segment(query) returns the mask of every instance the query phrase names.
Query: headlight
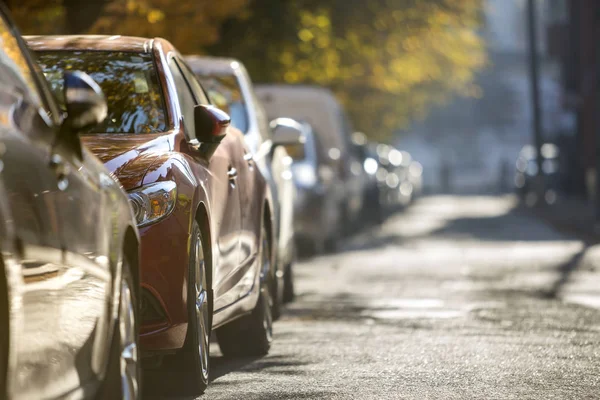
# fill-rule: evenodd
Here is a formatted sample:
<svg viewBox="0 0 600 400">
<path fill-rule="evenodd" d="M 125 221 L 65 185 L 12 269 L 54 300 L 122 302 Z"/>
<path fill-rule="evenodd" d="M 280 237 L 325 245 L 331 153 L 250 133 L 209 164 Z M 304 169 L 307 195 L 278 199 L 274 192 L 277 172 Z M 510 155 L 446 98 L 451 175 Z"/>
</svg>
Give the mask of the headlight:
<svg viewBox="0 0 600 400">
<path fill-rule="evenodd" d="M 174 208 L 176 200 L 177 190 L 175 182 L 169 181 L 165 181 L 144 186 L 128 193 L 131 206 L 135 216 L 138 227 L 146 226 L 156 222 L 170 214 Z"/>
</svg>

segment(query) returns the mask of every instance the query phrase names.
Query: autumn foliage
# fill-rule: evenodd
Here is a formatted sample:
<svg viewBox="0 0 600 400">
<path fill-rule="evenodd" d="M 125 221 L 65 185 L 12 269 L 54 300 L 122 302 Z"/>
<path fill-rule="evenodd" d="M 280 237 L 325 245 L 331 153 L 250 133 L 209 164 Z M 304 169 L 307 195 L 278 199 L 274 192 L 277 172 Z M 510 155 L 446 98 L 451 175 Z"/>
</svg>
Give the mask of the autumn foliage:
<svg viewBox="0 0 600 400">
<path fill-rule="evenodd" d="M 70 32 L 79 25 L 88 33 L 117 34 L 168 38 L 184 53 L 209 53 L 237 58 L 244 61 L 255 81 L 317 84 L 332 88 L 352 115 L 357 128 L 376 138 L 385 139 L 396 129 L 405 126 L 413 119 L 423 116 L 432 104 L 443 101 L 453 94 L 481 96 L 481 89 L 473 84 L 476 72 L 486 64 L 485 46 L 477 31 L 481 28 L 482 0 L 175 0 L 92 0 L 84 2 L 69 0 L 20 0 L 13 7 L 13 12 L 24 32 L 46 34 Z M 74 23 L 68 18 L 81 12 L 76 3 L 98 8 L 93 20 Z"/>
</svg>

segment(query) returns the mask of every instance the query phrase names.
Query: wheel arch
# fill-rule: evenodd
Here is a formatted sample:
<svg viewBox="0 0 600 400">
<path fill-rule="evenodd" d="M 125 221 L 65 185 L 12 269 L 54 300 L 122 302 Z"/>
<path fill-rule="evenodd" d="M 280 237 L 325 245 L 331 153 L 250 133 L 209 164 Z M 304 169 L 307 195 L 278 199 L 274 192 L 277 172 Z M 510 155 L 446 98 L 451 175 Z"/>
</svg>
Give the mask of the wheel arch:
<svg viewBox="0 0 600 400">
<path fill-rule="evenodd" d="M 125 232 L 123 242 L 123 256 L 127 259 L 134 281 L 135 288 L 136 294 L 140 289 L 140 262 L 139 258 L 140 254 L 140 242 L 137 234 L 135 230 L 132 226 L 128 226 Z"/>
<path fill-rule="evenodd" d="M 273 242 L 273 217 L 269 203 L 265 200 L 263 207 L 263 217 L 261 222 L 264 222 L 269 242 L 272 246 Z"/>
<path fill-rule="evenodd" d="M 208 209 L 205 203 L 201 201 L 196 208 L 195 216 L 195 220 L 198 224 L 200 228 L 202 241 L 202 249 L 204 253 L 204 260 L 208 267 L 205 269 L 207 273 L 207 282 L 211 292 L 213 288 L 213 260 L 212 237 Z"/>
<path fill-rule="evenodd" d="M 262 221 L 265 225 L 265 227 L 267 234 L 267 240 L 268 240 L 271 252 L 271 262 L 273 273 L 277 267 L 276 263 L 277 245 L 275 238 L 274 224 L 272 211 L 269 202 L 265 200 L 263 207 L 263 214 Z"/>
</svg>

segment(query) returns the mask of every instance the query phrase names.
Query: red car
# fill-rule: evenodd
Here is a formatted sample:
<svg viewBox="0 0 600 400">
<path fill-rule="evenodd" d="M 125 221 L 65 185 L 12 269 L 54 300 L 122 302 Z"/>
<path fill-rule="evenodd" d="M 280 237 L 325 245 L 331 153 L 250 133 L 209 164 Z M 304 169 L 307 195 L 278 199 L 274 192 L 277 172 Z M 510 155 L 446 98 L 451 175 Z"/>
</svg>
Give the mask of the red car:
<svg viewBox="0 0 600 400">
<path fill-rule="evenodd" d="M 273 227 L 271 198 L 265 181 L 255 166 L 240 132 L 229 127 L 230 116 L 211 105 L 202 87 L 174 47 L 166 40 L 125 37 L 67 36 L 63 37 L 31 37 L 27 38 L 55 92 L 61 92 L 61 78 L 65 71 L 75 69 L 88 73 L 102 88 L 108 100 L 108 116 L 104 124 L 81 136 L 82 140 L 120 180 L 127 191 L 137 219 L 141 240 L 141 270 L 142 304 L 141 344 L 145 355 L 162 355 L 176 353 L 180 361 L 179 375 L 186 385 L 195 384 L 195 392 L 204 391 L 208 382 L 210 333 L 215 328 L 221 351 L 226 355 L 261 355 L 268 352 L 272 338 L 271 293 L 273 249 Z"/>
</svg>

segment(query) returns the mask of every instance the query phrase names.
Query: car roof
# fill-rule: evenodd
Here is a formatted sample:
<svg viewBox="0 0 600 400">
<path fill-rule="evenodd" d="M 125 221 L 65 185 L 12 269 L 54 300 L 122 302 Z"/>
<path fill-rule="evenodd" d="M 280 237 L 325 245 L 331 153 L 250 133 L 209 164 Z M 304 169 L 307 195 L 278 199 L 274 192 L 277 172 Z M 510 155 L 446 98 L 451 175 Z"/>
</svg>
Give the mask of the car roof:
<svg viewBox="0 0 600 400">
<path fill-rule="evenodd" d="M 46 36 L 24 36 L 29 46 L 36 51 L 85 50 L 112 51 L 147 53 L 152 51 L 154 39 L 115 35 L 111 36 L 105 35 L 50 35 Z"/>
<path fill-rule="evenodd" d="M 330 90 L 313 86 L 303 85 L 257 85 L 254 90 L 264 106 L 268 116 L 271 119 L 284 116 L 307 122 L 312 126 L 315 134 L 323 145 L 329 148 L 336 147 L 342 150 L 346 148 L 345 128 L 341 116 L 342 107 Z"/>
<path fill-rule="evenodd" d="M 316 97 L 327 98 L 337 103 L 335 96 L 331 90 L 316 85 L 296 84 L 258 84 L 254 86 L 256 91 L 262 94 L 270 94 L 278 96 L 291 96 L 296 97 L 300 96 L 305 97 Z"/>
<path fill-rule="evenodd" d="M 242 68 L 242 64 L 237 60 L 232 58 L 228 58 L 205 56 L 192 55 L 190 56 L 185 56 L 184 59 L 195 73 L 208 74 L 234 74 L 238 69 Z"/>
</svg>

